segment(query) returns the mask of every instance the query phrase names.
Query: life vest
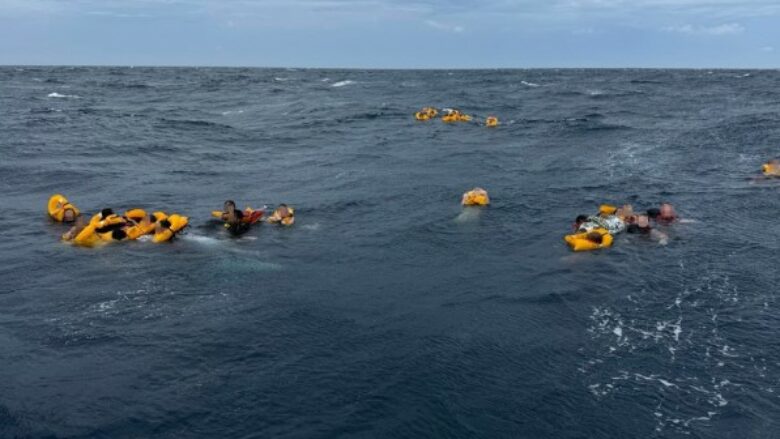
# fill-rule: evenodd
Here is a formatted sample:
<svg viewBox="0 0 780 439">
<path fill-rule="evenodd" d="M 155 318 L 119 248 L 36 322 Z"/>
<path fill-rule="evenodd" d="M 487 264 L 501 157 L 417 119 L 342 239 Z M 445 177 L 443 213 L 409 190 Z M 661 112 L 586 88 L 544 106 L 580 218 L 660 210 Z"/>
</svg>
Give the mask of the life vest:
<svg viewBox="0 0 780 439">
<path fill-rule="evenodd" d="M 53 220 L 63 223 L 66 210 L 72 210 L 74 213 L 74 220 L 80 213 L 76 206 L 70 203 L 67 198 L 60 194 L 56 194 L 51 196 L 48 202 L 48 213 Z"/>
</svg>

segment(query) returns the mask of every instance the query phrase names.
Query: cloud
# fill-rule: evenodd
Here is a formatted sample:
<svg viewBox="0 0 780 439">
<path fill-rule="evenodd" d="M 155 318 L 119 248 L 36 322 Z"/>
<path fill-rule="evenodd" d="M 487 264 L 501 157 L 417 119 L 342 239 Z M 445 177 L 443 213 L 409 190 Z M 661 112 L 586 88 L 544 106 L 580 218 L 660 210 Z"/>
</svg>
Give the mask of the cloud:
<svg viewBox="0 0 780 439">
<path fill-rule="evenodd" d="M 451 32 L 456 33 L 460 33 L 464 31 L 464 27 L 457 25 L 452 25 L 443 23 L 433 20 L 425 20 L 425 24 L 432 28 L 443 31 Z"/>
<path fill-rule="evenodd" d="M 677 26 L 672 26 L 663 28 L 664 31 L 669 32 L 693 35 L 708 35 L 715 36 L 734 35 L 743 33 L 745 30 L 744 26 L 738 23 L 726 23 L 721 25 L 709 26 L 696 26 L 688 24 Z"/>
</svg>

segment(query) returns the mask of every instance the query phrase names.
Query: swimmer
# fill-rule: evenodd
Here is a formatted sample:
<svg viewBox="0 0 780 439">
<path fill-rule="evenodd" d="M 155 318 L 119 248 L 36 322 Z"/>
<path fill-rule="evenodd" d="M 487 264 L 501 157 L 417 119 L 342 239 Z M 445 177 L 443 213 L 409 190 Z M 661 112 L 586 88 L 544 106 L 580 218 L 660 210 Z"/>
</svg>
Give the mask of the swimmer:
<svg viewBox="0 0 780 439">
<path fill-rule="evenodd" d="M 669 203 L 662 203 L 660 208 L 652 208 L 647 210 L 647 216 L 657 222 L 657 223 L 667 225 L 678 220 L 677 214 L 673 206 Z"/>
<path fill-rule="evenodd" d="M 762 172 L 765 177 L 769 178 L 773 178 L 780 177 L 780 160 L 776 159 L 773 159 L 768 162 L 762 166 Z"/>
<path fill-rule="evenodd" d="M 582 217 L 585 215 L 579 215 L 575 221 L 576 231 L 581 232 L 589 232 L 597 228 L 604 228 L 611 234 L 615 234 L 624 231 L 626 227 L 626 222 L 617 215 L 618 209 L 607 205 L 600 206 L 599 214 L 594 216 L 587 216 L 583 221 Z"/>
<path fill-rule="evenodd" d="M 280 204 L 278 208 L 274 210 L 273 214 L 267 219 L 267 223 L 272 223 L 274 224 L 279 223 L 283 225 L 292 225 L 294 222 L 294 210 L 285 204 Z"/>
<path fill-rule="evenodd" d="M 638 215 L 635 223 L 631 224 L 627 227 L 627 232 L 632 233 L 649 236 L 657 241 L 662 245 L 666 245 L 668 242 L 668 235 L 652 228 L 650 224 L 648 216 L 644 215 Z"/>
<path fill-rule="evenodd" d="M 488 193 L 485 189 L 479 187 L 475 187 L 474 189 L 463 194 L 461 204 L 464 206 L 476 206 L 474 205 L 482 206 L 490 204 Z"/>
<path fill-rule="evenodd" d="M 98 217 L 98 226 L 95 231 L 98 233 L 104 233 L 116 230 L 121 229 L 127 226 L 127 221 L 122 217 L 115 214 L 111 208 L 102 209 Z"/>
<path fill-rule="evenodd" d="M 66 232 L 60 238 L 65 241 L 71 241 L 89 225 L 87 221 L 82 217 L 78 217 L 76 220 L 74 225 Z"/>
</svg>

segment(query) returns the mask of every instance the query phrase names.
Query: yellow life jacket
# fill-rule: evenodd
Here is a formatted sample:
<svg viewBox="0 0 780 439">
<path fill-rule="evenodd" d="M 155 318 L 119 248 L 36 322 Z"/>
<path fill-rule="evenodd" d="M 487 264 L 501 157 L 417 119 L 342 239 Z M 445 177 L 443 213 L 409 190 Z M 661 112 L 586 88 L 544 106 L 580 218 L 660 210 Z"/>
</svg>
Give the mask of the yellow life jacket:
<svg viewBox="0 0 780 439">
<path fill-rule="evenodd" d="M 489 198 L 486 192 L 476 191 L 472 190 L 465 193 L 462 200 L 462 204 L 465 206 L 487 206 L 490 202 Z"/>
<path fill-rule="evenodd" d="M 485 125 L 488 127 L 494 127 L 498 126 L 499 122 L 497 117 L 493 116 L 490 116 L 486 118 Z"/>
<path fill-rule="evenodd" d="M 76 206 L 68 202 L 67 198 L 60 194 L 53 194 L 48 201 L 48 213 L 52 219 L 59 222 L 63 222 L 66 209 L 67 210 L 73 210 L 75 219 L 80 213 Z"/>
<path fill-rule="evenodd" d="M 170 241 L 175 235 L 178 232 L 188 225 L 188 217 L 182 216 L 177 214 L 173 214 L 166 218 L 170 223 L 170 227 L 163 230 L 159 232 L 155 232 L 153 238 L 153 242 L 158 243 Z"/>
<path fill-rule="evenodd" d="M 567 235 L 563 238 L 575 253 L 576 252 L 593 250 L 610 247 L 613 242 L 613 236 L 605 229 L 601 228 L 597 228 L 590 231 L 600 233 L 602 237 L 602 243 L 598 244 L 586 238 L 589 232 L 583 232 Z"/>
</svg>

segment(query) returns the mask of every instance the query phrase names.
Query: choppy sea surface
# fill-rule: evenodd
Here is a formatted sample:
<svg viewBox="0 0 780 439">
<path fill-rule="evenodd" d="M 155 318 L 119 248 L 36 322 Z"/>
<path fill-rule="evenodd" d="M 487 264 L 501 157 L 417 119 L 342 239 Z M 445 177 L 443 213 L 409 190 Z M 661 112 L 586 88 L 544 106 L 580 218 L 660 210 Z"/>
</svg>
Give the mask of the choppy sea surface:
<svg viewBox="0 0 780 439">
<path fill-rule="evenodd" d="M 0 79 L 0 437 L 504 438 L 780 438 L 779 183 L 753 179 L 763 162 L 780 153 L 780 71 L 620 70 L 379 71 L 267 69 L 2 67 Z M 135 242 L 88 250 L 59 242 L 63 227 L 45 216 L 47 198 L 60 191 L 83 210 L 140 208 L 180 212 L 192 218 L 188 232 L 169 245 Z M 671 201 L 688 221 L 667 227 L 668 245 L 632 235 L 619 235 L 612 250 L 572 254 L 562 240 L 576 214 L 593 213 L 602 202 L 645 208 Z M 261 226 L 234 240 L 208 218 L 229 197 L 240 205 L 295 205 L 298 220 L 292 228 Z M 481 116 L 496 114 L 503 124 L 494 130 L 473 124 L 416 123 L 411 113 L 426 105 L 457 108 Z M 460 193 L 477 185 L 489 189 L 493 204 L 487 209 L 464 211 L 459 205 Z"/>
</svg>

